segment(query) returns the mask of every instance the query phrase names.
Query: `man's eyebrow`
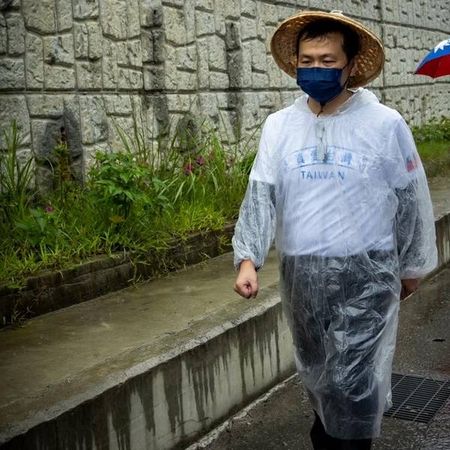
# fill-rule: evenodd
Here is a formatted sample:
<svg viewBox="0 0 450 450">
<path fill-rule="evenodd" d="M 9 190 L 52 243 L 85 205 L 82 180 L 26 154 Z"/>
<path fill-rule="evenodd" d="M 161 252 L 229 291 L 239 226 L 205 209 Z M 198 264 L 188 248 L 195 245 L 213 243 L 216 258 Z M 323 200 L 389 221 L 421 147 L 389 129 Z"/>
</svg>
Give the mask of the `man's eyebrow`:
<svg viewBox="0 0 450 450">
<path fill-rule="evenodd" d="M 334 54 L 327 53 L 325 54 L 319 55 L 319 57 L 324 58 L 328 57 L 331 58 L 336 58 L 336 55 Z M 311 58 L 314 56 L 310 54 L 300 54 L 299 57 L 304 58 Z"/>
</svg>

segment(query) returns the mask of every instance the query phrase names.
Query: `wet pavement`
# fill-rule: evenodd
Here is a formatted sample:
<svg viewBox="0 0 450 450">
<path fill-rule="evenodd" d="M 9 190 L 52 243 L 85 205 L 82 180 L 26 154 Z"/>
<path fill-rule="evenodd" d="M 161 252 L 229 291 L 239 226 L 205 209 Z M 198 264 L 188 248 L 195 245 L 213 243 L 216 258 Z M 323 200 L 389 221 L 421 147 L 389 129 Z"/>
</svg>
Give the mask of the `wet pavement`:
<svg viewBox="0 0 450 450">
<path fill-rule="evenodd" d="M 260 307 L 263 302 L 245 302 L 232 291 L 235 274 L 232 268 L 232 254 L 228 253 L 157 280 L 139 284 L 95 299 L 31 319 L 21 327 L 0 330 L 0 441 L 14 435 L 16 429 L 29 429 L 51 416 L 56 417 L 70 407 L 97 396 L 111 387 L 125 382 L 143 360 L 150 367 L 155 367 L 177 354 L 182 353 L 194 340 L 209 339 L 210 334 L 222 332 L 224 325 Z M 271 251 L 265 268 L 261 288 L 267 291 L 279 279 L 275 253 Z"/>
<path fill-rule="evenodd" d="M 296 375 L 273 389 L 239 414 L 225 423 L 189 449 L 226 450 L 310 450 L 309 431 L 313 421 L 313 415 L 304 390 Z M 409 375 L 417 375 L 442 380 L 450 379 L 450 328 L 448 324 L 450 316 L 450 264 L 423 284 L 417 293 L 402 303 L 396 355 L 394 361 L 394 372 Z M 394 418 L 384 418 L 382 436 L 374 442 L 373 450 L 450 450 L 450 399 L 428 425 Z"/>
</svg>

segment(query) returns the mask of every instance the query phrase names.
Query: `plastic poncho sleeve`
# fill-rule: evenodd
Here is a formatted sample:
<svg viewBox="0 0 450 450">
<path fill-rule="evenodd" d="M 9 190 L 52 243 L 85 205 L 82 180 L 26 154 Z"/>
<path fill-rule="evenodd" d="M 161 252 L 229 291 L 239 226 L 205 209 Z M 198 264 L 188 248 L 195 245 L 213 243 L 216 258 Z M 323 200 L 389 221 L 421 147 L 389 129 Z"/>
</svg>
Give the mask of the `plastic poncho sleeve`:
<svg viewBox="0 0 450 450">
<path fill-rule="evenodd" d="M 402 118 L 397 124 L 391 137 L 389 144 L 394 152 L 393 162 L 396 167 L 391 171 L 393 186 L 398 202 L 394 228 L 398 251 L 400 276 L 401 279 L 416 278 L 421 278 L 434 269 L 437 264 L 437 251 L 435 241 L 435 231 L 434 218 L 431 200 L 425 173 L 410 130 Z"/>
<path fill-rule="evenodd" d="M 253 262 L 257 270 L 263 266 L 266 257 L 274 239 L 276 224 L 275 195 L 275 162 L 270 150 L 274 148 L 268 140 L 269 118 L 263 128 L 257 155 L 250 174 L 249 181 L 244 199 L 240 209 L 239 216 L 232 241 L 234 252 L 234 265 L 237 270 L 242 261 L 248 259 Z"/>
<path fill-rule="evenodd" d="M 274 238 L 275 226 L 275 215 L 274 186 L 268 183 L 254 180 L 250 180 L 247 189 L 245 197 L 240 209 L 239 218 L 235 228 L 235 233 L 232 241 L 234 250 L 234 266 L 237 269 L 242 261 L 249 258 L 254 264 L 257 270 L 263 266 L 266 256 Z"/>
</svg>

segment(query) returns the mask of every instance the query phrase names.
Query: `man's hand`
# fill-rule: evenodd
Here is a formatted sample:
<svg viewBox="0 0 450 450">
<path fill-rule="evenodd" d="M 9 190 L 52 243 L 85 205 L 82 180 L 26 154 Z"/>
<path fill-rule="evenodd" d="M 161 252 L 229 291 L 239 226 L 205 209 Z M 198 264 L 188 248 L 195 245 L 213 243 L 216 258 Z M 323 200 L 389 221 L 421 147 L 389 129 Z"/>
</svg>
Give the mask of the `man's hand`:
<svg viewBox="0 0 450 450">
<path fill-rule="evenodd" d="M 420 279 L 405 279 L 401 280 L 401 289 L 400 300 L 403 300 L 418 289 L 420 283 Z"/>
<path fill-rule="evenodd" d="M 255 298 L 258 292 L 258 277 L 253 262 L 250 260 L 245 260 L 240 263 L 239 271 L 234 287 L 235 292 L 244 297 L 248 299 L 251 298 Z"/>
</svg>

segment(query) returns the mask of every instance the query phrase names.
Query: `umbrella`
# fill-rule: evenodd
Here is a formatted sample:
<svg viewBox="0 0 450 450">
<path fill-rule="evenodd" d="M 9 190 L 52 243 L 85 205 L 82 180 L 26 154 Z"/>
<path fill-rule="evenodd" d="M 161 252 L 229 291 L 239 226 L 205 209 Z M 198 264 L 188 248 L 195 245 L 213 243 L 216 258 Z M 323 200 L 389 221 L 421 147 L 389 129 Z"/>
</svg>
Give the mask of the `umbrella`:
<svg viewBox="0 0 450 450">
<path fill-rule="evenodd" d="M 415 74 L 426 75 L 431 77 L 436 78 L 441 76 L 450 75 L 450 38 L 441 42 L 432 50 L 428 54 L 422 61 L 416 69 Z"/>
</svg>

